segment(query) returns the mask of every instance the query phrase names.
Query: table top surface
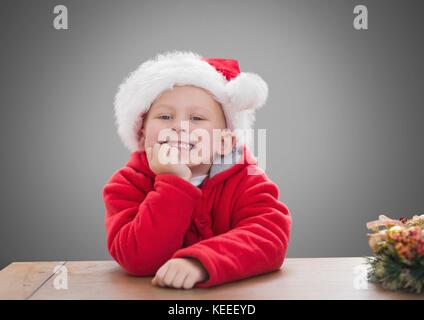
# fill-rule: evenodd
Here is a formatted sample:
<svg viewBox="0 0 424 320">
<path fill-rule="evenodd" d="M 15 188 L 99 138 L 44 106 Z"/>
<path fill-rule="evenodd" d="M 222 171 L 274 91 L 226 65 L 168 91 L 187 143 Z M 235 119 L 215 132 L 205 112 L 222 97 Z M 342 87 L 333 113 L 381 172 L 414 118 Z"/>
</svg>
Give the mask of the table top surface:
<svg viewBox="0 0 424 320">
<path fill-rule="evenodd" d="M 27 299 L 31 300 L 58 299 L 105 299 L 190 300 L 262 300 L 311 299 L 424 299 L 424 295 L 386 291 L 379 286 L 366 281 L 366 267 L 364 258 L 356 257 L 347 258 L 287 258 L 280 270 L 210 288 L 180 289 L 156 287 L 151 285 L 151 277 L 136 277 L 126 274 L 115 261 L 69 261 L 17 262 L 12 263 L 0 271 L 0 299 Z"/>
</svg>

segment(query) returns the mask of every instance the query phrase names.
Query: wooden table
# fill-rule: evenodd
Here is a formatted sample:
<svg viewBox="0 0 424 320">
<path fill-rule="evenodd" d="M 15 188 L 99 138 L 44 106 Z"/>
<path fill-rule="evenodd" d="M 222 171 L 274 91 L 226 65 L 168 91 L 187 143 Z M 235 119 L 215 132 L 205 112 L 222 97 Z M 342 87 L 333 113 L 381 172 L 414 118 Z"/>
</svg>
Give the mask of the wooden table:
<svg viewBox="0 0 424 320">
<path fill-rule="evenodd" d="M 0 299 L 28 299 L 32 300 L 57 299 L 143 299 L 182 300 L 186 299 L 197 300 L 201 299 L 216 300 L 260 300 L 267 299 L 272 300 L 295 299 L 424 299 L 424 295 L 419 295 L 397 292 L 386 291 L 375 285 L 367 282 L 363 278 L 365 267 L 363 258 L 354 257 L 352 258 L 287 258 L 282 268 L 277 271 L 207 289 L 198 288 L 190 290 L 155 287 L 150 284 L 152 277 L 133 277 L 128 275 L 113 261 L 77 261 L 55 262 L 15 262 L 0 271 Z M 67 276 L 67 289 L 57 289 L 58 284 L 63 286 L 65 282 L 60 282 L 58 276 L 63 280 Z"/>
</svg>

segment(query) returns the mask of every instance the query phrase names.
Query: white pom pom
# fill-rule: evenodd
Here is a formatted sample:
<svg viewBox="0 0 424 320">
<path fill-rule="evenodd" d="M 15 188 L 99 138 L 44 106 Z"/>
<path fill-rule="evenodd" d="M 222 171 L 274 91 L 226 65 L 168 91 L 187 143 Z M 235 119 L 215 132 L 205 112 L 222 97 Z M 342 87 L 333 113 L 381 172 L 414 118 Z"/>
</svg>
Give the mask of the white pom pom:
<svg viewBox="0 0 424 320">
<path fill-rule="evenodd" d="M 233 110 L 239 110 L 237 111 L 257 109 L 264 105 L 267 99 L 268 95 L 268 87 L 265 81 L 261 77 L 256 74 L 252 73 L 245 72 L 240 74 L 235 78 L 227 83 L 226 90 L 230 100 L 230 105 Z"/>
</svg>

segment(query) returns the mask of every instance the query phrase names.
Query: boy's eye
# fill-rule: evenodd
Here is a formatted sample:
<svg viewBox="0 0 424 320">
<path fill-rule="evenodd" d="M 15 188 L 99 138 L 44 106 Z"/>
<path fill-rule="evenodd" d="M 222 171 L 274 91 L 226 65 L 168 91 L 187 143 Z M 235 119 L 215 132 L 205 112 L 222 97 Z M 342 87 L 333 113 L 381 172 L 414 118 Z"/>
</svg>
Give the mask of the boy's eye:
<svg viewBox="0 0 424 320">
<path fill-rule="evenodd" d="M 167 120 L 171 119 L 171 116 L 169 115 L 160 115 L 158 118 L 162 119 Z"/>
<path fill-rule="evenodd" d="M 197 116 L 193 116 L 192 119 L 196 121 L 199 120 L 205 120 L 202 118 Z"/>
</svg>

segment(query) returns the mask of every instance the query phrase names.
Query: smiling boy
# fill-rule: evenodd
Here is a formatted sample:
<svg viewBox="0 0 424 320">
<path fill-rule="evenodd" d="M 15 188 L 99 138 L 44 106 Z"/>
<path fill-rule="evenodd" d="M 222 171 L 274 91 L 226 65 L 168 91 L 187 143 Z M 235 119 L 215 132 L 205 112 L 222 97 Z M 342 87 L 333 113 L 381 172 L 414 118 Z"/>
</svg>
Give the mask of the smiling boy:
<svg viewBox="0 0 424 320">
<path fill-rule="evenodd" d="M 286 205 L 278 200 L 279 189 L 256 164 L 256 160 L 250 152 L 248 136 L 239 133 L 252 128 L 255 110 L 264 105 L 268 94 L 267 84 L 257 74 L 240 72 L 238 63 L 235 59 L 204 58 L 195 53 L 176 51 L 160 55 L 140 65 L 121 85 L 115 100 L 115 111 L 120 138 L 131 152 L 130 160 L 109 179 L 103 190 L 106 213 L 107 246 L 111 255 L 127 272 L 139 276 L 153 276 L 152 285 L 189 289 L 195 287 L 205 288 L 279 269 L 283 263 L 289 242 L 291 216 Z"/>
</svg>

